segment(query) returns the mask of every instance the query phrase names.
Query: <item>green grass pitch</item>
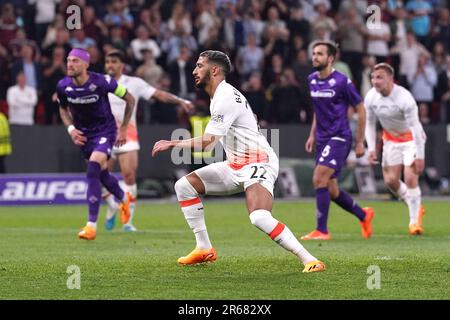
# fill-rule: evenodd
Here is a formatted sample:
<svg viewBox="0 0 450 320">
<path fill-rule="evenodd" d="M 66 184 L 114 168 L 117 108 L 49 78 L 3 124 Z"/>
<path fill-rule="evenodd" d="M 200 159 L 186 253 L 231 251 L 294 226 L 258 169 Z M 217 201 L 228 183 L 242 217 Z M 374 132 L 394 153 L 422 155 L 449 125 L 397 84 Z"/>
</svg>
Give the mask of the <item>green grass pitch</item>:
<svg viewBox="0 0 450 320">
<path fill-rule="evenodd" d="M 328 270 L 320 273 L 302 274 L 302 266 L 296 258 L 271 241 L 269 237 L 250 224 L 244 202 L 217 202 L 204 199 L 206 220 L 211 240 L 218 252 L 218 260 L 213 264 L 185 267 L 177 265 L 176 259 L 194 248 L 194 238 L 177 204 L 138 204 L 136 226 L 141 230 L 136 233 L 124 233 L 118 228 L 110 232 L 103 230 L 104 208 L 99 219 L 99 230 L 96 241 L 83 241 L 76 238 L 79 227 L 84 225 L 87 217 L 85 206 L 11 207 L 0 207 L 0 299 L 228 299 L 263 299 L 290 300 L 313 299 L 450 299 L 450 202 L 425 202 L 427 212 L 424 218 L 425 236 L 408 236 L 408 216 L 406 206 L 399 202 L 374 202 L 360 201 L 361 205 L 375 207 L 374 234 L 370 240 L 361 239 L 359 223 L 356 218 L 332 204 L 329 222 L 332 241 L 302 242 L 307 249 L 326 264 Z M 274 216 L 288 225 L 298 237 L 315 228 L 314 202 L 275 202 Z M 66 271 L 70 265 L 78 265 L 80 272 L 80 289 L 68 289 L 67 282 L 71 274 Z M 379 267 L 380 289 L 368 289 L 367 284 L 373 274 L 368 272 L 369 265 Z"/>
</svg>

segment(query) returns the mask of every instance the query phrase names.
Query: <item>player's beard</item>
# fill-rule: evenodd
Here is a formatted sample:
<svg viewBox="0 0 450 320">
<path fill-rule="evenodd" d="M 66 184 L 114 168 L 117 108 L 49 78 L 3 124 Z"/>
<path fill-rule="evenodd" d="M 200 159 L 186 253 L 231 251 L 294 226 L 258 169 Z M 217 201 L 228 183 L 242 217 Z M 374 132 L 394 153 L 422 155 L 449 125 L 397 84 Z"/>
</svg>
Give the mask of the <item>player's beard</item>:
<svg viewBox="0 0 450 320">
<path fill-rule="evenodd" d="M 324 70 L 327 66 L 327 62 L 325 62 L 321 64 L 320 63 L 317 65 L 312 67 L 315 69 L 315 70 L 320 72 L 320 71 Z"/>
<path fill-rule="evenodd" d="M 206 87 L 210 80 L 211 76 L 210 71 L 208 71 L 203 78 L 204 79 L 199 79 L 199 82 L 195 84 L 196 87 L 202 89 L 204 89 Z"/>
</svg>

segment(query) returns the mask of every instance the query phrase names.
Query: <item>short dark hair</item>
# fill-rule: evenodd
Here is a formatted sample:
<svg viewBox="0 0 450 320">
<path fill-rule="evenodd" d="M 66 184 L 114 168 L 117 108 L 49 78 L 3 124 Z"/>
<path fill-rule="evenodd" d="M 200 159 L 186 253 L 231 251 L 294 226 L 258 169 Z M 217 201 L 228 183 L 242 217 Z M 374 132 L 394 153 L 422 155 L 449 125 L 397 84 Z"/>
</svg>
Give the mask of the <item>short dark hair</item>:
<svg viewBox="0 0 450 320">
<path fill-rule="evenodd" d="M 314 43 L 312 48 L 314 49 L 316 46 L 323 45 L 327 47 L 327 52 L 329 56 L 337 57 L 336 56 L 338 49 L 338 47 L 336 43 L 329 41 L 318 41 Z"/>
<path fill-rule="evenodd" d="M 393 67 L 387 63 L 378 63 L 373 67 L 373 71 L 381 69 L 387 72 L 389 75 L 394 76 L 395 71 Z"/>
<path fill-rule="evenodd" d="M 115 58 L 119 59 L 122 63 L 125 63 L 125 56 L 123 52 L 119 50 L 110 50 L 106 55 L 106 57 Z"/>
<path fill-rule="evenodd" d="M 225 75 L 229 74 L 231 71 L 232 67 L 230 59 L 226 54 L 220 51 L 212 50 L 207 50 L 200 53 L 200 57 L 204 57 L 208 58 L 208 61 L 214 64 L 216 64 L 221 68 Z"/>
</svg>

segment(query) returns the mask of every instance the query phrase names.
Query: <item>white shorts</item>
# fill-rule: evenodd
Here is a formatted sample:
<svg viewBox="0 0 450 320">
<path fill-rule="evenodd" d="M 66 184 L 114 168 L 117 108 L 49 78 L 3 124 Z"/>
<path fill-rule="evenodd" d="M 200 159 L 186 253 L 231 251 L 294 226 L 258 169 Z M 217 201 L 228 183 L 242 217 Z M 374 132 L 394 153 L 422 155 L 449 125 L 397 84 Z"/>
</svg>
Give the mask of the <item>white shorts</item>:
<svg viewBox="0 0 450 320">
<path fill-rule="evenodd" d="M 416 156 L 417 149 L 416 145 L 414 141 L 402 142 L 396 142 L 385 140 L 383 145 L 382 166 L 391 166 L 398 165 L 411 166 L 415 160 Z"/>
<path fill-rule="evenodd" d="M 120 147 L 116 147 L 114 146 L 112 150 L 112 157 L 115 158 L 116 158 L 117 154 L 125 153 L 128 152 L 136 150 L 139 150 L 140 148 L 139 142 L 135 141 L 127 141 L 125 144 Z"/>
<path fill-rule="evenodd" d="M 279 166 L 279 161 L 275 154 L 273 156 L 269 156 L 269 162 L 265 163 L 253 163 L 246 165 L 240 169 L 236 170 L 232 169 L 227 161 L 215 163 L 209 165 L 194 171 L 202 181 L 205 187 L 205 193 L 209 195 L 229 195 L 242 192 L 255 183 L 259 183 L 270 192 L 272 196 L 275 182 L 278 176 Z"/>
</svg>

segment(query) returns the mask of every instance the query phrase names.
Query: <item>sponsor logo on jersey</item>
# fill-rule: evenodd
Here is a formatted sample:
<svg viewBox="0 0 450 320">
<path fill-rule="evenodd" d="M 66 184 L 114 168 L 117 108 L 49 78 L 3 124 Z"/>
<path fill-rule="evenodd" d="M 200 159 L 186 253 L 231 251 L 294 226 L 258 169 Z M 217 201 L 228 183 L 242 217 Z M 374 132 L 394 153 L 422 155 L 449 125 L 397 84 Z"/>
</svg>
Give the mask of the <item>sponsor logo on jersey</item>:
<svg viewBox="0 0 450 320">
<path fill-rule="evenodd" d="M 82 97 L 75 97 L 77 98 L 68 97 L 67 99 L 70 103 L 77 104 L 89 104 L 97 102 L 99 100 L 99 96 L 95 94 L 94 95 L 90 95 Z"/>
<path fill-rule="evenodd" d="M 326 98 L 330 98 L 334 96 L 335 95 L 335 91 L 331 89 L 325 89 L 323 90 L 311 91 L 311 96 L 313 97 Z"/>
<path fill-rule="evenodd" d="M 211 120 L 212 121 L 216 122 L 217 123 L 223 123 L 224 119 L 224 115 L 212 115 Z"/>
</svg>

